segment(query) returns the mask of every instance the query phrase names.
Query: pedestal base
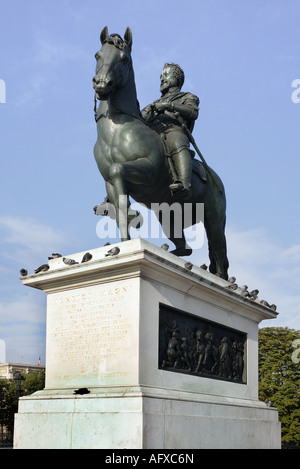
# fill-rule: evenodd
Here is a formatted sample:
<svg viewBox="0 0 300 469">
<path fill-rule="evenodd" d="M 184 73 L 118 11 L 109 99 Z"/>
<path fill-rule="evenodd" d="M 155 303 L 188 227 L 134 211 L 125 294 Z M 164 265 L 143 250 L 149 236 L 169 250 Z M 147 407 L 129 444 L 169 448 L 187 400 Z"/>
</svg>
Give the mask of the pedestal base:
<svg viewBox="0 0 300 469">
<path fill-rule="evenodd" d="M 141 391 L 124 389 L 117 393 L 108 392 L 100 396 L 92 393 L 84 396 L 58 395 L 39 396 L 35 395 L 21 400 L 19 412 L 16 416 L 15 448 L 82 449 L 255 449 L 271 449 L 280 448 L 280 429 L 276 409 L 267 408 L 263 403 L 206 396 L 156 390 Z"/>
<path fill-rule="evenodd" d="M 14 446 L 18 448 L 193 449 L 208 448 L 280 448 L 280 426 L 276 409 L 268 407 L 258 400 L 258 325 L 261 320 L 275 318 L 276 313 L 254 301 L 244 298 L 238 291 L 229 291 L 227 282 L 197 267 L 187 271 L 183 260 L 142 240 L 138 239 L 120 244 L 120 254 L 115 257 L 105 257 L 106 247 L 90 251 L 93 257 L 89 263 L 80 264 L 84 252 L 70 256 L 80 263 L 67 268 L 60 259 L 51 260 L 48 272 L 25 277 L 22 283 L 47 291 L 47 338 L 46 385 L 44 390 L 20 399 L 15 421 Z"/>
</svg>

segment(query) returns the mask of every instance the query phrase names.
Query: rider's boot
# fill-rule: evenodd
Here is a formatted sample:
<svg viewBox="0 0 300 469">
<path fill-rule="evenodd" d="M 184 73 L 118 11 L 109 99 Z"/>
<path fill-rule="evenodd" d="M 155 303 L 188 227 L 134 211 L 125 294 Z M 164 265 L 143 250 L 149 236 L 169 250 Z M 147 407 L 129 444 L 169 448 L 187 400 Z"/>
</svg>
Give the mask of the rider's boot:
<svg viewBox="0 0 300 469">
<path fill-rule="evenodd" d="M 188 149 L 184 149 L 177 153 L 173 157 L 174 164 L 177 172 L 178 178 L 176 181 L 169 186 L 170 189 L 173 194 L 181 193 L 185 197 L 189 197 L 191 194 L 191 176 L 192 160 Z"/>
</svg>

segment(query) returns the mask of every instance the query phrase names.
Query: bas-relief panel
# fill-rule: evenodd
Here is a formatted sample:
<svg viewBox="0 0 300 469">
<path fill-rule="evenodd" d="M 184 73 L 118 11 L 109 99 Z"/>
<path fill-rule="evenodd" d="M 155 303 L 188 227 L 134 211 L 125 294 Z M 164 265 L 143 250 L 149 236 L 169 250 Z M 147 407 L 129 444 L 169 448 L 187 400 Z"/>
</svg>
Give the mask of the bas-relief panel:
<svg viewBox="0 0 300 469">
<path fill-rule="evenodd" d="M 246 343 L 247 335 L 244 333 L 175 309 L 160 303 L 159 320 L 159 368 L 164 370 L 189 374 L 198 376 L 214 378 L 241 383 L 247 383 L 245 362 L 246 352 Z"/>
<path fill-rule="evenodd" d="M 96 384 L 105 384 L 106 379 L 126 377 L 130 372 L 130 365 L 132 361 L 132 355 L 131 351 L 136 345 L 137 338 L 135 338 L 134 325 L 136 321 L 135 312 L 137 299 L 135 294 L 134 281 L 126 281 L 94 286 L 59 293 L 49 294 L 47 312 L 47 378 L 54 385 L 59 382 L 66 385 L 71 382 L 78 381 L 83 387 L 83 380 L 87 385 Z"/>
</svg>

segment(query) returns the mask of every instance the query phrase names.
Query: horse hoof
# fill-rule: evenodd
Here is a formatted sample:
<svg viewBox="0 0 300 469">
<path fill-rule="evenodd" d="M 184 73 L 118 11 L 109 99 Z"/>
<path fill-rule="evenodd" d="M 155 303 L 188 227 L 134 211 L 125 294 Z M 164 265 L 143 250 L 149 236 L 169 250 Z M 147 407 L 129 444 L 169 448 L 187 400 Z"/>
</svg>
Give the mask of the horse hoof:
<svg viewBox="0 0 300 469">
<path fill-rule="evenodd" d="M 112 219 L 116 219 L 115 214 L 115 209 L 113 205 L 111 203 L 107 202 L 102 202 L 102 203 L 93 207 L 93 208 L 95 215 L 108 216 Z"/>
<path fill-rule="evenodd" d="M 192 249 L 190 248 L 176 248 L 175 250 L 171 251 L 171 253 L 179 257 L 190 256 L 192 253 Z"/>
</svg>

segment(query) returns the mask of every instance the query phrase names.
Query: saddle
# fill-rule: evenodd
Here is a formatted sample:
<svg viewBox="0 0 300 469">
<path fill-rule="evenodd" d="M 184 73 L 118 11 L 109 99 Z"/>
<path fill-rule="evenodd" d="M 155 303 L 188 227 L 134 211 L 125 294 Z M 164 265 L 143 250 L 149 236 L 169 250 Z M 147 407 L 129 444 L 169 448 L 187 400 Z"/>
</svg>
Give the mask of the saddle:
<svg viewBox="0 0 300 469">
<path fill-rule="evenodd" d="M 205 168 L 203 164 L 199 160 L 195 160 L 196 165 L 192 165 L 192 172 L 193 172 L 199 176 L 202 181 L 206 183 L 208 179 L 207 178 L 207 173 Z M 193 153 L 195 153 L 194 151 Z"/>
</svg>

